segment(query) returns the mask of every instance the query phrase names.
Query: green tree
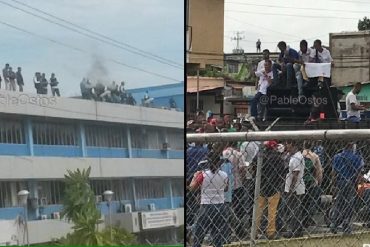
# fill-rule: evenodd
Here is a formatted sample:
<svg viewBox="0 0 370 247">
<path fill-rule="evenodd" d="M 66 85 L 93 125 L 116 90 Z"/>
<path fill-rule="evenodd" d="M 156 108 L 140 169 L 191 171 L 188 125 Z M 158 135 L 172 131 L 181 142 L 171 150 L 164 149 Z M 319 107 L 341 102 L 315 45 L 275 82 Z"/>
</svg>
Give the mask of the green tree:
<svg viewBox="0 0 370 247">
<path fill-rule="evenodd" d="M 358 30 L 361 31 L 366 30 L 370 30 L 370 18 L 369 20 L 366 16 L 362 19 L 364 20 L 359 20 L 358 25 Z"/>
<path fill-rule="evenodd" d="M 113 238 L 111 242 L 110 227 L 105 229 L 102 231 L 98 231 L 98 224 L 101 223 L 101 216 L 100 212 L 96 207 L 95 200 L 95 196 L 90 186 L 89 179 L 91 168 L 90 166 L 87 170 L 83 169 L 84 170 L 77 169 L 77 171 L 72 171 L 68 170 L 65 176 L 65 186 L 64 205 L 62 213 L 62 216 L 74 223 L 73 229 L 74 231 L 58 241 L 63 245 L 86 245 L 90 246 L 95 245 L 131 245 L 136 243 L 136 239 L 135 236 L 122 229 L 115 227 L 112 228 Z"/>
</svg>

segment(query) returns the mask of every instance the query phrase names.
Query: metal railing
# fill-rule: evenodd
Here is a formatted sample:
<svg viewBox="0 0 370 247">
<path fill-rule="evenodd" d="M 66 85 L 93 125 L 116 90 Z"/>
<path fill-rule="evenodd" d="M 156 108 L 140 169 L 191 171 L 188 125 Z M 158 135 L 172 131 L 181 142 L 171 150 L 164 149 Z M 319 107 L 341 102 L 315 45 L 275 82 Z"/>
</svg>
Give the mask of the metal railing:
<svg viewBox="0 0 370 247">
<path fill-rule="evenodd" d="M 370 242 L 370 179 L 367 175 L 370 168 L 370 128 L 360 130 L 333 130 L 277 131 L 187 134 L 186 178 L 187 182 L 187 229 L 188 243 L 197 246 L 205 242 L 218 246 L 230 244 L 257 246 L 262 242 L 266 246 L 277 246 L 277 241 L 284 242 L 283 246 L 304 246 L 309 243 L 313 246 L 324 246 L 327 237 L 339 237 L 352 239 L 343 246 L 361 246 Z M 265 209 L 267 209 L 267 217 L 263 217 Z"/>
</svg>

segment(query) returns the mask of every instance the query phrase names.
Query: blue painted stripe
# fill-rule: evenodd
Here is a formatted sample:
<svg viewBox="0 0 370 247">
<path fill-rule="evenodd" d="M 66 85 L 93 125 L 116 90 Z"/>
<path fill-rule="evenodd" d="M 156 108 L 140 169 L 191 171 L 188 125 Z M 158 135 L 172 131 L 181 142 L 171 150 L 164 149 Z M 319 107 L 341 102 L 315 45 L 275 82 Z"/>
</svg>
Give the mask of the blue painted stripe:
<svg viewBox="0 0 370 247">
<path fill-rule="evenodd" d="M 161 150 L 145 149 L 132 149 L 132 158 L 151 158 L 166 159 L 167 157 L 166 151 Z"/>
<path fill-rule="evenodd" d="M 21 156 L 29 155 L 29 149 L 27 144 L 9 144 L 1 143 L 0 146 L 0 155 L 23 155 Z"/>
<path fill-rule="evenodd" d="M 24 208 L 22 207 L 10 207 L 8 208 L 0 208 L 0 219 L 7 220 L 15 219 L 18 215 L 22 214 L 22 216 L 24 212 Z"/>
<path fill-rule="evenodd" d="M 95 147 L 87 147 L 86 150 L 87 157 L 95 157 L 114 158 L 129 158 L 129 153 L 128 149 L 124 148 L 113 148 Z"/>
<path fill-rule="evenodd" d="M 184 159 L 184 151 L 180 150 L 170 150 L 169 153 L 169 158 L 172 159 Z"/>
<path fill-rule="evenodd" d="M 72 157 L 80 157 L 81 155 L 81 149 L 77 146 L 71 146 L 53 145 L 34 145 L 34 155 L 37 156 L 53 156 Z"/>
</svg>

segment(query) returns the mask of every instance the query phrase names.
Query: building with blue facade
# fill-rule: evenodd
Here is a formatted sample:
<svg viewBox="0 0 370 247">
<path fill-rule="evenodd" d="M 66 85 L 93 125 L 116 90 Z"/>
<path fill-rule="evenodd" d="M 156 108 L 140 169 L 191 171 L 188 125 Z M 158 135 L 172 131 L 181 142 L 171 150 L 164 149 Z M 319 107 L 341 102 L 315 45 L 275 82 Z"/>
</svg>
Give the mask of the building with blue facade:
<svg viewBox="0 0 370 247">
<path fill-rule="evenodd" d="M 111 210 L 117 222 L 132 232 L 147 236 L 156 235 L 166 235 L 160 231 L 170 228 L 174 229 L 183 224 L 184 189 L 183 184 L 183 162 L 184 154 L 183 113 L 169 110 L 68 98 L 58 98 L 4 91 L 0 91 L 0 229 L 13 229 L 11 225 L 23 211 L 18 202 L 17 192 L 24 189 L 30 192 L 28 207 L 30 243 L 42 243 L 61 236 L 71 230 L 69 223 L 58 218 L 62 209 L 63 191 L 64 187 L 63 178 L 67 171 L 91 167 L 91 186 L 96 195 L 97 205 L 104 216 L 108 214 L 107 204 L 101 200 L 104 190 L 112 190 L 114 194 Z M 21 244 L 22 240 L 15 240 L 20 233 L 4 230 L 0 235 L 0 243 Z M 156 213 L 169 216 L 165 223 L 155 223 Z"/>
<path fill-rule="evenodd" d="M 184 82 L 179 82 L 181 83 L 176 83 L 172 84 L 156 86 L 147 87 L 134 89 L 128 89 L 127 91 L 132 94 L 136 101 L 139 106 L 142 102 L 143 97 L 144 98 L 146 91 L 148 91 L 149 97 L 154 98 L 153 102 L 153 106 L 156 107 L 170 108 L 170 102 L 171 98 L 175 101 L 176 107 L 180 111 L 184 111 Z"/>
</svg>

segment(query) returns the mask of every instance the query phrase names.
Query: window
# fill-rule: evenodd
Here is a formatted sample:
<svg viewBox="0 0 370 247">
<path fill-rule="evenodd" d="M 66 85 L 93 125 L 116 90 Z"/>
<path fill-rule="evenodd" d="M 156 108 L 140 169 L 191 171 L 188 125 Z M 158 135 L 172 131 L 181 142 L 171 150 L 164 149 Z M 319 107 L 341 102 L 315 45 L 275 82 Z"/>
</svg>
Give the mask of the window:
<svg viewBox="0 0 370 247">
<path fill-rule="evenodd" d="M 228 64 L 228 72 L 231 73 L 237 73 L 239 72 L 239 68 L 238 64 Z"/>
<path fill-rule="evenodd" d="M 132 191 L 132 187 L 129 179 L 121 179 L 119 180 L 92 180 L 90 183 L 92 189 L 95 195 L 97 196 L 101 195 L 103 198 L 103 195 L 104 191 L 109 190 L 114 191 L 113 200 L 130 200 L 133 198 Z"/>
<path fill-rule="evenodd" d="M 139 179 L 135 180 L 135 188 L 137 200 L 138 199 L 162 198 L 165 197 L 164 188 L 165 188 L 164 179 Z"/>
<path fill-rule="evenodd" d="M 184 132 L 180 130 L 176 130 L 172 129 L 167 131 L 167 137 L 170 148 L 174 150 L 184 150 Z"/>
<path fill-rule="evenodd" d="M 45 145 L 67 145 L 78 146 L 78 140 L 76 128 L 73 124 L 63 123 L 52 123 L 40 122 L 36 122 L 32 124 L 33 126 L 33 138 L 34 144 Z"/>
<path fill-rule="evenodd" d="M 152 128 L 148 128 L 147 134 L 148 132 L 148 148 L 151 149 L 158 149 L 156 150 L 162 149 L 163 145 L 164 142 L 165 144 L 165 133 L 164 129 L 151 127 Z"/>
<path fill-rule="evenodd" d="M 48 205 L 51 204 L 62 204 L 62 196 L 64 192 L 65 185 L 63 181 L 43 181 L 38 183 L 38 197 L 41 201 L 45 199 L 45 201 Z"/>
<path fill-rule="evenodd" d="M 11 187 L 10 189 L 11 182 L 0 182 L 0 207 L 2 208 L 6 207 L 10 207 L 12 206 L 11 197 Z"/>
<path fill-rule="evenodd" d="M 148 137 L 148 132 L 144 127 L 140 126 L 130 127 L 131 139 L 131 144 L 132 148 L 144 149 L 148 149 L 149 148 Z"/>
<path fill-rule="evenodd" d="M 172 193 L 173 197 L 183 197 L 184 195 L 184 180 L 180 179 L 175 179 L 171 181 L 172 189 Z"/>
<path fill-rule="evenodd" d="M 103 147 L 122 148 L 127 148 L 127 136 L 126 129 L 122 127 L 116 126 L 100 126 L 92 125 L 86 127 L 86 132 L 85 130 L 86 138 L 86 145 L 89 146 Z"/>
<path fill-rule="evenodd" d="M 22 123 L 21 121 L 13 120 L 0 120 L 0 143 L 22 144 L 26 143 L 25 139 L 25 135 Z"/>
</svg>

